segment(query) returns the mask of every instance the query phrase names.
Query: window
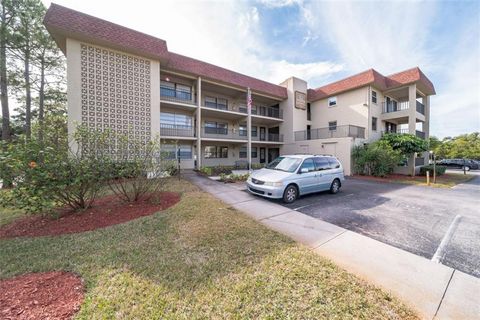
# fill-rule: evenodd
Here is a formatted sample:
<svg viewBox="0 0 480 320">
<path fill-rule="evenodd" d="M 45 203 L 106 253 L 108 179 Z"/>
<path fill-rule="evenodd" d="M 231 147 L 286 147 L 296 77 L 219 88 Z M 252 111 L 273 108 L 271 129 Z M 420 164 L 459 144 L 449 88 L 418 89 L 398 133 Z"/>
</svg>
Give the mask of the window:
<svg viewBox="0 0 480 320">
<path fill-rule="evenodd" d="M 307 103 L 307 120 L 310 121 L 311 119 L 311 107 L 310 103 Z"/>
<path fill-rule="evenodd" d="M 305 169 L 307 169 L 307 172 L 310 172 L 315 171 L 315 165 L 312 157 L 307 159 L 306 158 L 302 164 L 301 169 L 302 172 Z"/>
<path fill-rule="evenodd" d="M 228 134 L 228 124 L 226 123 L 220 123 L 212 121 L 205 121 L 205 133 L 208 134 L 224 134 L 224 135 Z"/>
<path fill-rule="evenodd" d="M 228 147 L 222 146 L 205 146 L 204 153 L 204 157 L 207 158 L 228 158 Z"/>
<path fill-rule="evenodd" d="M 241 148 L 240 146 L 239 157 L 242 158 L 247 158 L 247 148 L 246 146 L 242 146 Z"/>
<path fill-rule="evenodd" d="M 242 136 L 247 136 L 247 125 L 245 124 L 240 124 L 239 127 L 239 135 Z"/>
<path fill-rule="evenodd" d="M 164 156 L 166 160 L 167 159 L 172 160 L 177 159 L 177 156 L 179 156 L 181 160 L 185 160 L 192 159 L 192 145 L 184 145 L 166 144 L 162 144 L 161 148 L 162 156 Z"/>
<path fill-rule="evenodd" d="M 337 104 L 337 97 L 330 97 L 328 100 L 328 105 L 331 106 L 336 106 Z"/>
<path fill-rule="evenodd" d="M 377 101 L 377 92 L 372 90 L 372 103 L 375 103 L 376 105 Z"/>
<path fill-rule="evenodd" d="M 330 157 L 328 159 L 330 166 L 330 168 L 335 169 L 340 168 L 340 164 L 338 160 L 334 158 Z"/>
<path fill-rule="evenodd" d="M 247 158 L 247 147 L 245 146 L 241 146 L 243 147 L 240 147 L 239 157 L 242 158 Z M 251 158 L 258 158 L 257 147 L 251 147 Z"/>
<path fill-rule="evenodd" d="M 192 159 L 192 145 L 178 145 L 180 159 L 184 160 L 191 159 Z"/>
<path fill-rule="evenodd" d="M 191 116 L 183 114 L 177 113 L 165 112 L 161 112 L 160 115 L 160 124 L 165 126 L 168 127 L 192 127 L 193 120 Z"/>
<path fill-rule="evenodd" d="M 257 128 L 256 126 L 252 126 L 251 129 L 251 136 L 253 137 L 257 137 L 258 133 Z"/>
<path fill-rule="evenodd" d="M 330 121 L 332 122 L 328 122 L 328 126 L 330 131 L 335 131 L 337 128 L 337 121 Z"/>
<path fill-rule="evenodd" d="M 320 171 L 325 170 L 327 170 L 331 168 L 330 164 L 327 158 L 325 157 L 318 157 L 314 158 L 316 170 Z"/>
<path fill-rule="evenodd" d="M 372 117 L 372 131 L 377 131 L 377 119 L 376 117 Z"/>
<path fill-rule="evenodd" d="M 170 160 L 176 159 L 176 148 L 174 144 L 162 144 L 161 149 L 161 153 L 163 158 Z"/>
<path fill-rule="evenodd" d="M 205 106 L 211 108 L 219 109 L 223 110 L 227 110 L 228 108 L 228 100 L 223 98 L 210 97 L 206 96 L 205 99 Z"/>
<path fill-rule="evenodd" d="M 311 140 L 311 125 L 307 125 L 306 133 L 307 135 L 307 140 Z"/>
<path fill-rule="evenodd" d="M 251 158 L 257 158 L 258 154 L 257 156 L 257 147 L 252 147 L 251 150 Z"/>
<path fill-rule="evenodd" d="M 192 99 L 192 95 L 191 90 L 193 89 L 189 86 L 175 83 L 166 81 L 161 81 L 161 85 L 160 88 L 161 92 L 161 96 L 173 97 L 178 99 L 185 100 L 190 100 Z"/>
</svg>

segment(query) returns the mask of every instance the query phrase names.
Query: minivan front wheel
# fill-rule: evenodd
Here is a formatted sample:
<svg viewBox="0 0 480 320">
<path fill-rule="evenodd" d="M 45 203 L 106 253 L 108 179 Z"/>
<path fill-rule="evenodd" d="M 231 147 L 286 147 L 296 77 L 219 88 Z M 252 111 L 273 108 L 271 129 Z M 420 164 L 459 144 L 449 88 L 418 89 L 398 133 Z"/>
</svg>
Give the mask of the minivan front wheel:
<svg viewBox="0 0 480 320">
<path fill-rule="evenodd" d="M 335 194 L 339 192 L 341 185 L 339 180 L 337 179 L 335 179 L 332 183 L 330 188 L 330 192 L 333 194 Z"/>
<path fill-rule="evenodd" d="M 297 187 L 293 185 L 288 185 L 284 192 L 283 199 L 283 201 L 286 203 L 292 203 L 297 199 L 298 195 L 298 191 Z"/>
</svg>

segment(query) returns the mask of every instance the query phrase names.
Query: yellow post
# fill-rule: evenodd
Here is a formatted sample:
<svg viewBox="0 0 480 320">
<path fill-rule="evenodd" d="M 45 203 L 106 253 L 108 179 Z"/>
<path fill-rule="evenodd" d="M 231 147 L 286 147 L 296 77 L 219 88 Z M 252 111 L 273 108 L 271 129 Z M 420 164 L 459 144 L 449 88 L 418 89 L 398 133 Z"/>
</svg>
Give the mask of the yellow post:
<svg viewBox="0 0 480 320">
<path fill-rule="evenodd" d="M 426 176 L 427 184 L 429 187 L 430 183 L 430 172 L 428 171 L 426 171 Z"/>
</svg>

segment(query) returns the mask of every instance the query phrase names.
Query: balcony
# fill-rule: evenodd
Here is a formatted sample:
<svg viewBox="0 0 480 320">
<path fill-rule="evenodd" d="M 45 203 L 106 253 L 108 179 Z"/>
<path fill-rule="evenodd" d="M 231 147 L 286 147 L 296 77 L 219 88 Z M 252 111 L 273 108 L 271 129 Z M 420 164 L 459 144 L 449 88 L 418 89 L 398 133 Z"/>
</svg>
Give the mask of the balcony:
<svg viewBox="0 0 480 320">
<path fill-rule="evenodd" d="M 252 136 L 252 142 L 259 142 L 257 141 L 264 142 L 283 142 L 283 136 L 282 134 L 278 134 L 270 133 L 268 134 L 262 135 Z"/>
<path fill-rule="evenodd" d="M 164 87 L 160 87 L 160 92 L 161 100 L 187 104 L 194 105 L 195 105 L 195 99 L 192 99 L 192 93 L 187 91 L 180 90 L 176 90 L 171 88 Z"/>
<path fill-rule="evenodd" d="M 193 126 L 179 125 L 160 124 L 160 134 L 163 138 L 165 136 L 174 137 L 195 137 L 195 129 Z"/>
<path fill-rule="evenodd" d="M 202 127 L 202 138 L 215 139 L 223 140 L 227 139 L 236 140 L 243 140 L 247 141 L 249 139 L 248 138 L 244 133 L 237 130 L 230 130 L 226 128 L 204 127 Z"/>
<path fill-rule="evenodd" d="M 394 101 L 389 101 L 391 102 L 382 102 L 382 113 L 389 113 L 407 110 L 410 108 L 409 103 L 409 101 L 402 101 L 398 102 Z M 421 114 L 425 116 L 425 107 L 421 102 L 417 101 L 416 102 L 416 111 Z"/>
<path fill-rule="evenodd" d="M 345 125 L 343 126 L 330 127 L 313 129 L 309 130 L 297 131 L 294 133 L 295 137 L 295 141 L 315 140 L 319 139 L 340 138 L 348 137 L 359 138 L 365 138 L 365 128 L 357 126 L 351 125 Z"/>
<path fill-rule="evenodd" d="M 409 101 L 403 101 L 399 102 L 393 101 L 389 101 L 391 102 L 382 102 L 382 113 L 388 113 L 401 111 L 410 109 L 409 108 Z"/>
<path fill-rule="evenodd" d="M 388 130 L 383 133 L 389 133 L 406 134 L 410 134 L 409 129 L 397 129 L 396 131 L 394 130 Z M 417 130 L 416 129 L 415 134 L 418 138 L 425 139 L 426 135 L 425 132 Z"/>
</svg>

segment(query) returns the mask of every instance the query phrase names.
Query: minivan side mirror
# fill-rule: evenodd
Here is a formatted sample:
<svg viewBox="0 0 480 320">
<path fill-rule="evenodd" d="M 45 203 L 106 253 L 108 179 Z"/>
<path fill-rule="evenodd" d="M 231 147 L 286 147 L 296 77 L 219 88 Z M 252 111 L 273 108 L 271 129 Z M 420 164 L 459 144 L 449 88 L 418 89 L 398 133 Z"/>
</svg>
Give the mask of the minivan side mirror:
<svg viewBox="0 0 480 320">
<path fill-rule="evenodd" d="M 300 171 L 300 173 L 308 173 L 309 172 L 308 168 L 301 168 Z"/>
</svg>

